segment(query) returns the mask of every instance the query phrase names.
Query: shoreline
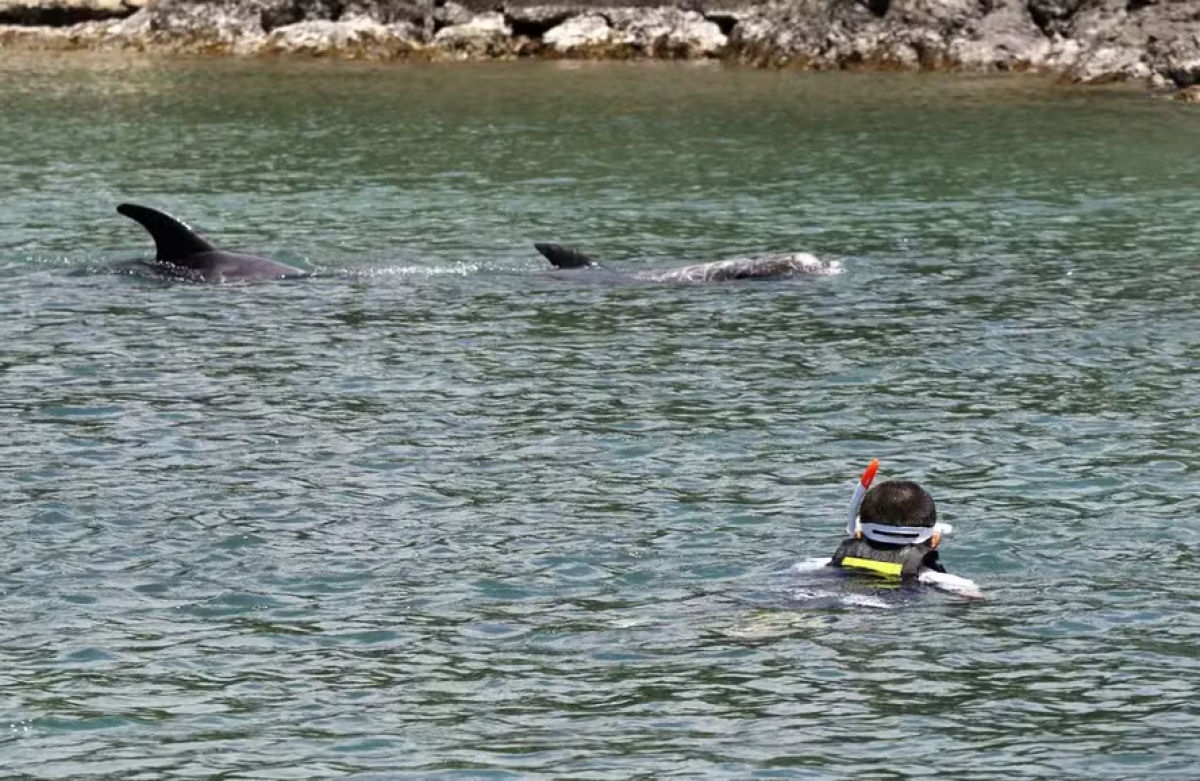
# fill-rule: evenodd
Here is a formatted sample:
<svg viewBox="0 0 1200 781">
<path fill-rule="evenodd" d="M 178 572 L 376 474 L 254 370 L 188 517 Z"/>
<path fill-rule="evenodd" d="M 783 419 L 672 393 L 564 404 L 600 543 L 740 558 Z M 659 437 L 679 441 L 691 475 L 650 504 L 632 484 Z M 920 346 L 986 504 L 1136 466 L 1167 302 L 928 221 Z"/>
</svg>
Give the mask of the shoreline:
<svg viewBox="0 0 1200 781">
<path fill-rule="evenodd" d="M 678 5 L 636 5 L 640 0 L 616 0 L 623 6 L 577 0 L 559 5 L 533 5 L 513 0 L 498 6 L 481 1 L 417 0 L 417 4 L 395 0 L 195 0 L 0 0 L 0 50 L 108 51 L 160 56 L 190 54 L 420 62 L 523 59 L 630 60 L 710 60 L 755 66 L 820 70 L 940 71 L 974 73 L 1031 72 L 1078 84 L 1139 82 L 1181 100 L 1200 102 L 1200 0 L 1026 0 L 986 0 L 982 4 L 963 0 L 791 0 L 769 3 L 687 0 Z"/>
</svg>

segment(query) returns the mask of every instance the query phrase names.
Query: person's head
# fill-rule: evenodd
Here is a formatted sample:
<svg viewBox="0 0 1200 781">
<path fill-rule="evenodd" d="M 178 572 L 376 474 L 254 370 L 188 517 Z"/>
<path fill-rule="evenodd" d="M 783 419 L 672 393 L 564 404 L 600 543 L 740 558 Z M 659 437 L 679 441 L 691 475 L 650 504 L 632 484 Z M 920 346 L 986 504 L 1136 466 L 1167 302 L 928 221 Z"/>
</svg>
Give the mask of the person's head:
<svg viewBox="0 0 1200 781">
<path fill-rule="evenodd" d="M 906 527 L 933 527 L 937 520 L 936 506 L 931 496 L 917 483 L 909 481 L 885 481 L 874 486 L 865 494 L 860 510 L 860 522 Z"/>
</svg>

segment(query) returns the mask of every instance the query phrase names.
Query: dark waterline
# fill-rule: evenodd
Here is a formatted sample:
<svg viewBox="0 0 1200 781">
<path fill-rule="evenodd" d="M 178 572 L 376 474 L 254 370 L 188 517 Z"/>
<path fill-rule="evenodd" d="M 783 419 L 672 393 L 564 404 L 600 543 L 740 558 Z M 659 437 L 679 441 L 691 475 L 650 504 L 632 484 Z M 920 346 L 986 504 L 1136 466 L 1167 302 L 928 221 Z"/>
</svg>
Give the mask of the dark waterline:
<svg viewBox="0 0 1200 781">
<path fill-rule="evenodd" d="M 1200 255 L 1196 111 L 1122 90 L 1072 90 L 1032 79 L 765 72 L 706 65 L 500 63 L 441 67 L 3 55 L 0 59 L 0 338 L 0 622 L 0 763 L 11 776 L 56 777 L 808 777 L 942 774 L 948 777 L 1189 777 L 1197 758 L 1197 481 Z M 942 559 L 985 589 L 981 604 L 936 594 L 883 595 L 884 609 L 811 598 L 836 586 L 788 567 L 834 549 L 852 480 L 877 455 L 882 475 L 925 482 L 954 530 Z M 226 287 L 166 284 L 102 272 L 106 263 L 152 251 L 144 231 L 113 211 L 121 200 L 167 208 L 217 241 L 328 274 L 305 282 Z M 570 243 L 619 268 L 641 269 L 756 252 L 807 251 L 843 261 L 845 274 L 802 281 L 701 286 L 589 285 L 549 277 L 532 241 Z"/>
</svg>

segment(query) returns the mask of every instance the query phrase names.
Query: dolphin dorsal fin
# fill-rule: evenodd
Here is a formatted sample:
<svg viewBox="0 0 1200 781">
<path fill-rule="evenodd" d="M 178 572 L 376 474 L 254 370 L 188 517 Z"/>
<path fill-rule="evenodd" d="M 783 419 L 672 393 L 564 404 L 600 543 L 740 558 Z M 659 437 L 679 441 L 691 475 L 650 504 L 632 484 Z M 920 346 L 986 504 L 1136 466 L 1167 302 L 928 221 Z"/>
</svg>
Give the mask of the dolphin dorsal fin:
<svg viewBox="0 0 1200 781">
<path fill-rule="evenodd" d="M 212 251 L 217 249 L 186 225 L 172 216 L 152 208 L 128 203 L 117 205 L 117 211 L 141 224 L 150 234 L 156 245 L 156 260 L 178 263 L 195 254 Z"/>
<path fill-rule="evenodd" d="M 541 254 L 555 267 L 561 269 L 596 268 L 601 268 L 599 264 L 581 252 L 567 248 L 557 244 L 545 243 L 535 243 L 534 247 Z"/>
</svg>

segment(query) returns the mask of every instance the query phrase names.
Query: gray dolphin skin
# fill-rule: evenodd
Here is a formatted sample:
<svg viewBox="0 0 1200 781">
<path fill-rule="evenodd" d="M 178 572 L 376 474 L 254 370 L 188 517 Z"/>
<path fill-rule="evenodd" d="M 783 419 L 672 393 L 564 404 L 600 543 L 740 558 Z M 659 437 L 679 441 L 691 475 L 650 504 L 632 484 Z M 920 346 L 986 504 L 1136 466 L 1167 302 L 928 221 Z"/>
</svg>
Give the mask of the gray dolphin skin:
<svg viewBox="0 0 1200 781">
<path fill-rule="evenodd" d="M 606 272 L 605 279 L 621 278 L 664 283 L 698 283 L 753 279 L 785 279 L 803 276 L 835 275 L 842 271 L 837 261 L 822 260 L 808 253 L 786 253 L 712 261 L 663 270 L 638 271 L 625 274 L 613 272 L 581 252 L 552 243 L 535 243 L 534 247 L 557 269 L 567 271 Z"/>
<path fill-rule="evenodd" d="M 145 267 L 158 275 L 198 282 L 215 283 L 301 278 L 311 276 L 308 272 L 266 258 L 218 249 L 179 220 L 165 213 L 149 207 L 127 203 L 117 205 L 117 211 L 141 224 L 150 234 L 156 244 L 156 258 L 152 261 L 135 261 L 132 267 Z"/>
</svg>

